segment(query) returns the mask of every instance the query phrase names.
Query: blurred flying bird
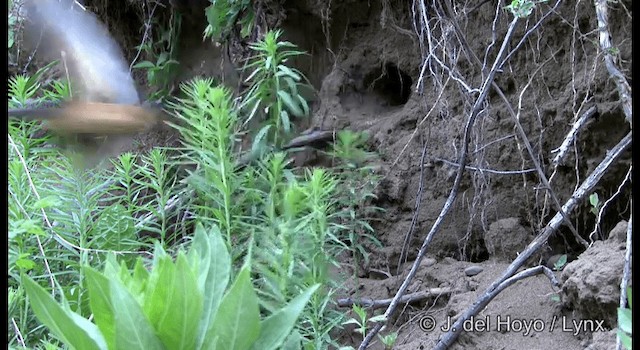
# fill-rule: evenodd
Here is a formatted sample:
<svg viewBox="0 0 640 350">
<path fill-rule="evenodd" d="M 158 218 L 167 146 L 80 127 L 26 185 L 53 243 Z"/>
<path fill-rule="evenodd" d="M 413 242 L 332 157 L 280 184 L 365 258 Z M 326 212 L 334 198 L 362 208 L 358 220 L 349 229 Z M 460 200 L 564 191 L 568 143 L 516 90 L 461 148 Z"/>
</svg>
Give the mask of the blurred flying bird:
<svg viewBox="0 0 640 350">
<path fill-rule="evenodd" d="M 25 0 L 23 5 L 25 21 L 24 30 L 25 43 L 34 50 L 37 57 L 44 61 L 60 60 L 63 74 L 67 76 L 72 88 L 72 96 L 70 101 L 66 101 L 55 107 L 39 107 L 16 109 L 9 109 L 8 115 L 15 118 L 43 120 L 46 128 L 61 134 L 70 135 L 79 135 L 86 134 L 103 136 L 112 134 L 115 139 L 120 135 L 129 135 L 151 129 L 162 117 L 162 108 L 146 104 L 142 105 L 133 79 L 121 49 L 105 27 L 94 14 L 74 4 L 74 1 L 47 0 Z"/>
</svg>

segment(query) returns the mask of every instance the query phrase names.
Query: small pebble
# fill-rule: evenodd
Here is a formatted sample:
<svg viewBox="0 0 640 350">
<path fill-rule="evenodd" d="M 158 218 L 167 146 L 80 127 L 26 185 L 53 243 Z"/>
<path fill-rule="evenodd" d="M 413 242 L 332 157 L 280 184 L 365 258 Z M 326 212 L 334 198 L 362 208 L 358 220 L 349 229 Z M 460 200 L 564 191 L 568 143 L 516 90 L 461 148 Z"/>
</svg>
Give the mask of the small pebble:
<svg viewBox="0 0 640 350">
<path fill-rule="evenodd" d="M 464 270 L 465 274 L 470 277 L 473 276 L 474 276 L 482 272 L 483 270 L 483 268 L 479 266 L 470 266 Z"/>
</svg>

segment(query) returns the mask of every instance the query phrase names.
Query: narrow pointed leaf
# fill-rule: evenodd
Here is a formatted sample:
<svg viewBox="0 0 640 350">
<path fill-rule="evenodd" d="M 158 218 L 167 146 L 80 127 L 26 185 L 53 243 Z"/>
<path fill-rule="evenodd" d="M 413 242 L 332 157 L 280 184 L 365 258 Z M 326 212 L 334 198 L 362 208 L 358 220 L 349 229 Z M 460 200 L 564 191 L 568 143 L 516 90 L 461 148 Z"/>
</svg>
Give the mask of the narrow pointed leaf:
<svg viewBox="0 0 640 350">
<path fill-rule="evenodd" d="M 116 340 L 115 317 L 113 310 L 112 299 L 110 290 L 109 279 L 102 274 L 89 267 L 85 267 L 84 270 L 86 283 L 89 294 L 89 298 L 91 310 L 94 316 L 94 323 L 98 326 L 104 337 L 109 349 L 115 349 Z"/>
<path fill-rule="evenodd" d="M 277 93 L 280 98 L 286 106 L 289 111 L 295 116 L 298 117 L 302 117 L 303 113 L 299 106 L 297 102 L 292 99 L 290 93 L 289 95 L 286 91 L 280 90 Z"/>
<path fill-rule="evenodd" d="M 195 349 L 196 336 L 199 322 L 202 312 L 202 294 L 198 287 L 196 278 L 188 263 L 184 254 L 180 252 L 175 265 L 168 256 L 161 259 L 152 274 L 159 274 L 152 288 L 150 285 L 144 306 L 145 313 L 149 319 L 159 337 L 167 349 Z"/>
<path fill-rule="evenodd" d="M 90 350 L 94 349 L 107 350 L 107 344 L 103 336 L 97 326 L 57 303 L 42 287 L 26 275 L 22 276 L 22 284 L 29 298 L 30 303 L 35 314 L 38 319 L 42 323 L 65 344 L 76 349 L 85 349 Z"/>
<path fill-rule="evenodd" d="M 297 320 L 313 293 L 318 289 L 319 285 L 314 285 L 292 300 L 284 307 L 264 320 L 262 324 L 260 336 L 251 348 L 256 350 L 261 349 L 277 349 L 281 347 L 287 337 L 291 332 Z"/>
<path fill-rule="evenodd" d="M 207 339 L 213 339 L 218 336 L 216 345 L 218 349 L 241 350 L 249 349 L 258 337 L 260 330 L 258 300 L 252 285 L 250 278 L 250 270 L 246 265 L 239 273 L 237 278 L 229 290 L 223 298 L 213 323 L 210 335 L 208 334 Z"/>
<path fill-rule="evenodd" d="M 149 320 L 145 315 L 141 306 L 119 281 L 115 280 L 110 280 L 110 291 L 114 314 L 116 335 L 116 349 L 141 349 L 160 350 L 165 349 L 160 339 L 156 334 Z"/>
</svg>

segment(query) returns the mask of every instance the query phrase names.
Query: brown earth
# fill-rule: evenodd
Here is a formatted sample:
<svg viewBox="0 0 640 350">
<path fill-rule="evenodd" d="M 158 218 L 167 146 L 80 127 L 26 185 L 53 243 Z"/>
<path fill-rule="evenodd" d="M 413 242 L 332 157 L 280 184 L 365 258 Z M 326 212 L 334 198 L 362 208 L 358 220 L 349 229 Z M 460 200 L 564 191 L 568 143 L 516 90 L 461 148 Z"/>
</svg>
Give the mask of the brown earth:
<svg viewBox="0 0 640 350">
<path fill-rule="evenodd" d="M 383 299 L 393 297 L 406 276 L 427 233 L 438 216 L 453 185 L 464 127 L 477 94 L 464 87 L 478 88 L 486 75 L 478 65 L 469 62 L 452 24 L 454 20 L 472 51 L 490 68 L 513 16 L 494 0 L 452 3 L 453 19 L 443 2 L 425 3 L 430 32 L 419 29 L 420 2 L 351 0 L 338 2 L 315 0 L 270 2 L 288 39 L 310 54 L 292 63 L 306 74 L 318 93 L 310 97 L 314 107 L 313 117 L 298 128 L 347 129 L 367 132 L 382 176 L 375 204 L 386 209 L 374 229 L 385 247 L 373 250 L 368 268 L 359 278 L 351 271 L 344 271 L 348 289 L 343 296 Z M 500 275 L 557 211 L 541 184 L 505 102 L 492 89 L 472 130 L 468 166 L 453 206 L 427 249 L 427 255 L 406 293 L 446 288 L 451 292 L 403 306 L 382 333 L 399 332 L 395 349 L 432 349 L 446 321 L 460 315 Z M 528 19 L 520 21 L 507 48 L 513 52 L 496 76 L 496 81 L 515 111 L 558 200 L 563 203 L 617 142 L 630 130 L 621 109 L 615 86 L 604 65 L 598 41 L 594 2 L 562 2 L 536 29 L 534 25 L 556 2 L 540 3 Z M 596 221 L 587 202 L 569 216 L 578 233 L 593 244 L 585 251 L 565 224 L 526 265 L 552 264 L 551 257 L 567 253 L 570 261 L 562 272 L 554 272 L 562 286 L 559 301 L 544 274 L 519 281 L 499 294 L 476 318 L 476 328 L 489 321 L 489 329 L 463 332 L 452 349 L 613 349 L 615 342 L 616 312 L 624 251 L 631 190 L 628 182 L 606 209 L 597 234 L 590 236 Z M 180 44 L 181 82 L 197 75 L 214 76 L 236 89 L 240 78 L 226 52 L 212 43 L 201 41 L 205 20 L 202 14 L 207 1 L 186 1 L 191 7 L 183 25 Z M 612 43 L 618 50 L 617 63 L 631 84 L 631 1 L 609 2 L 609 21 Z M 581 134 L 563 165 L 554 170 L 551 161 L 575 120 L 591 106 L 597 107 L 596 115 Z M 631 161 L 630 150 L 595 189 L 603 200 L 612 196 L 622 183 Z M 338 334 L 341 343 L 358 347 L 362 336 L 348 328 Z M 158 138 L 144 134 L 140 139 L 144 147 L 176 141 L 165 132 Z M 418 217 L 405 259 L 399 260 L 415 213 Z M 140 36 L 139 31 L 123 30 L 121 41 L 131 43 Z M 430 45 L 436 45 L 428 68 L 422 70 Z M 414 210 L 422 175 L 423 188 L 419 211 Z M 477 266 L 483 271 L 470 277 L 465 272 L 466 267 Z M 434 331 L 423 330 L 430 317 L 437 323 Z M 426 145 L 426 162 L 421 166 L 422 146 Z M 444 70 L 437 60 L 446 63 L 453 75 Z M 377 339 L 370 348 L 383 349 Z M 517 329 L 530 324 L 535 330 Z M 525 32 L 532 33 L 520 43 Z M 576 331 L 576 324 L 587 326 Z"/>
</svg>

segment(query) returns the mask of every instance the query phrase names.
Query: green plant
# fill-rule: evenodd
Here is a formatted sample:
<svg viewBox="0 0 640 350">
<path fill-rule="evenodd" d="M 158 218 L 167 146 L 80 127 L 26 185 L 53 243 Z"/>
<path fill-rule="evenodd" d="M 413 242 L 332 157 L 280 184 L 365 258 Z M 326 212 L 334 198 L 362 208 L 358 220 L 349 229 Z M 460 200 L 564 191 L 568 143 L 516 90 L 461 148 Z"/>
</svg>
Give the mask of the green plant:
<svg viewBox="0 0 640 350">
<path fill-rule="evenodd" d="M 51 135 L 41 132 L 40 123 L 13 119 L 9 122 L 8 191 L 9 286 L 16 290 L 9 316 L 26 337 L 24 341 L 28 347 L 53 341 L 32 314 L 29 300 L 21 291 L 21 274 L 28 273 L 43 279 L 53 286 L 52 293 L 65 296 L 70 308 L 84 316 L 89 316 L 88 296 L 86 292 L 84 271 L 80 267 L 90 262 L 95 266 L 101 266 L 108 251 L 122 254 L 122 260 L 132 260 L 147 243 L 150 231 L 156 237 L 166 237 L 171 228 L 165 224 L 174 220 L 164 209 L 169 197 L 182 190 L 182 186 L 175 183 L 175 166 L 162 151 L 151 151 L 149 155 L 139 157 L 137 163 L 125 154 L 115 162 L 128 170 L 106 168 L 88 169 L 77 166 L 78 154 L 50 146 Z M 44 71 L 40 69 L 35 77 L 17 76 L 9 80 L 9 104 L 18 107 L 25 104 L 56 103 L 69 96 L 69 84 L 56 81 L 43 88 L 39 81 Z M 17 335 L 10 340 L 10 345 L 19 340 Z"/>
<path fill-rule="evenodd" d="M 352 309 L 357 316 L 357 318 L 351 318 L 343 323 L 343 325 L 354 324 L 358 327 L 354 330 L 362 335 L 363 339 L 366 337 L 366 333 L 369 322 L 370 323 L 382 322 L 386 320 L 385 315 L 379 315 L 369 318 L 365 309 L 364 308 L 354 304 Z"/>
<path fill-rule="evenodd" d="M 536 1 L 530 0 L 513 0 L 509 5 L 504 8 L 508 9 L 515 16 L 521 18 L 525 18 L 530 15 L 537 4 L 542 3 L 549 0 L 540 0 Z"/>
<path fill-rule="evenodd" d="M 567 262 L 567 255 L 563 253 L 553 265 L 554 270 L 556 271 L 560 271 L 563 269 Z"/>
<path fill-rule="evenodd" d="M 185 182 L 192 193 L 190 211 L 203 220 L 214 222 L 220 226 L 234 261 L 252 252 L 252 264 L 261 307 L 271 312 L 283 306 L 291 297 L 313 285 L 320 284 L 319 290 L 312 296 L 295 328 L 304 347 L 310 349 L 323 349 L 334 342 L 330 336 L 331 330 L 340 325 L 343 315 L 332 309 L 332 295 L 339 286 L 333 282 L 328 272 L 331 265 L 337 265 L 335 258 L 343 250 L 349 247 L 336 236 L 339 231 L 336 200 L 338 178 L 328 170 L 316 169 L 301 174 L 290 169 L 287 153 L 266 153 L 239 169 L 235 153 L 238 131 L 237 110 L 233 107 L 229 90 L 215 86 L 212 79 L 195 79 L 181 86 L 185 97 L 170 103 L 179 122 L 174 125 L 183 135 L 182 162 L 190 167 L 189 175 Z"/>
<path fill-rule="evenodd" d="M 339 187 L 336 205 L 341 209 L 334 214 L 336 219 L 336 226 L 339 230 L 340 241 L 349 242 L 348 246 L 357 262 L 361 260 L 367 265 L 369 254 L 364 244 L 371 243 L 378 247 L 382 246 L 380 242 L 374 235 L 374 230 L 370 223 L 383 209 L 370 203 L 376 198 L 374 191 L 379 181 L 379 177 L 375 175 L 372 167 L 365 164 L 372 159 L 373 153 L 364 150 L 368 137 L 365 133 L 357 133 L 346 130 L 337 133 L 336 141 L 329 152 L 337 164 L 333 167 L 339 178 Z"/>
<path fill-rule="evenodd" d="M 73 312 L 64 299 L 59 304 L 41 287 L 27 276 L 23 275 L 22 281 L 37 316 L 62 342 L 76 349 L 205 349 L 215 348 L 236 349 L 277 349 L 285 342 L 304 306 L 318 286 L 311 286 L 283 307 L 261 319 L 256 294 L 250 279 L 250 265 L 247 261 L 238 273 L 234 283 L 227 289 L 231 268 L 229 255 L 219 230 L 214 226 L 207 233 L 202 225 L 197 225 L 189 253 L 179 252 L 174 262 L 160 246 L 156 246 L 150 272 L 145 268 L 140 258 L 131 272 L 125 264 L 118 264 L 113 256 L 109 257 L 103 273 L 84 265 L 90 303 L 94 318 L 94 323 Z"/>
<path fill-rule="evenodd" d="M 181 29 L 181 15 L 176 12 L 172 12 L 168 28 L 160 28 L 158 35 L 136 47 L 140 51 L 145 53 L 147 59 L 133 65 L 132 68 L 145 70 L 148 84 L 155 89 L 150 94 L 148 99 L 153 101 L 165 99 L 172 91 L 172 83 L 177 71 L 179 63 L 176 59 L 177 58 L 178 40 Z M 159 27 L 156 18 L 150 26 Z"/>
<path fill-rule="evenodd" d="M 397 339 L 397 332 L 393 332 L 383 336 L 379 334 L 378 333 L 378 337 L 384 345 L 385 346 L 385 350 L 391 350 L 395 344 L 395 343 Z"/>
<path fill-rule="evenodd" d="M 241 181 L 235 170 L 235 161 L 232 156 L 236 137 L 236 113 L 232 106 L 229 89 L 214 87 L 212 79 L 196 79 L 180 86 L 186 97 L 169 103 L 175 110 L 174 114 L 180 123 L 172 124 L 181 134 L 184 147 L 182 151 L 183 162 L 197 165 L 197 170 L 191 171 L 186 183 L 194 190 L 197 200 L 195 204 L 196 215 L 216 223 L 224 233 L 228 247 L 232 247 L 232 235 L 238 224 L 238 217 L 242 211 L 242 207 L 234 204 L 234 197 L 240 189 Z"/>
<path fill-rule="evenodd" d="M 368 135 L 363 132 L 356 132 L 349 130 L 342 130 L 337 133 L 336 142 L 332 145 L 332 149 L 329 154 L 343 163 L 350 169 L 355 169 L 359 168 L 373 157 L 372 153 L 365 150 L 365 146 L 368 140 Z"/>
<path fill-rule="evenodd" d="M 8 18 L 8 47 L 10 50 L 13 46 L 15 42 L 15 33 L 17 22 L 17 18 L 15 13 L 13 13 L 13 2 L 12 0 L 8 0 L 8 7 L 9 11 Z"/>
<path fill-rule="evenodd" d="M 309 115 L 309 108 L 307 102 L 299 93 L 299 89 L 305 76 L 296 69 L 290 68 L 285 64 L 289 58 L 302 55 L 302 51 L 294 50 L 295 45 L 286 41 L 280 41 L 281 31 L 277 30 L 267 32 L 262 40 L 249 46 L 256 53 L 244 68 L 251 71 L 246 80 L 251 86 L 245 94 L 240 108 L 247 113 L 244 123 L 249 123 L 259 112 L 263 112 L 266 123 L 258 134 L 268 134 L 267 139 L 277 147 L 281 146 L 283 139 L 280 133 L 289 134 L 293 127 L 291 116 L 302 117 Z"/>
<path fill-rule="evenodd" d="M 602 204 L 599 199 L 599 197 L 597 193 L 592 193 L 589 197 L 589 202 L 591 206 L 590 212 L 595 215 L 597 216 Z"/>
<path fill-rule="evenodd" d="M 623 346 L 628 350 L 632 350 L 632 294 L 631 287 L 627 287 L 627 297 L 629 308 L 618 308 L 618 322 L 619 326 L 617 332 L 617 334 L 620 339 Z"/>
<path fill-rule="evenodd" d="M 239 22 L 241 29 L 240 31 L 242 38 L 247 38 L 253 29 L 254 15 L 252 4 L 250 0 L 210 0 L 211 4 L 205 9 L 205 13 L 208 23 L 204 31 L 203 39 L 210 38 L 215 41 L 221 41 L 226 38 L 233 27 Z"/>
</svg>

